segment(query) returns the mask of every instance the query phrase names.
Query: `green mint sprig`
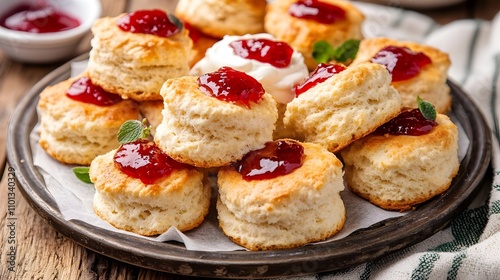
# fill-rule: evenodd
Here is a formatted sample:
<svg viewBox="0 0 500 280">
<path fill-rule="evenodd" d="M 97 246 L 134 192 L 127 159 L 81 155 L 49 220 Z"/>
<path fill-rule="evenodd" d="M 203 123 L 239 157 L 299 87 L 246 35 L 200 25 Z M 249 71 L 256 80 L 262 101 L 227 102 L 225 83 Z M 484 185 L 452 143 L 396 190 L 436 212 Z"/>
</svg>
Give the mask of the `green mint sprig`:
<svg viewBox="0 0 500 280">
<path fill-rule="evenodd" d="M 427 119 L 433 121 L 436 119 L 437 113 L 435 109 L 434 105 L 427 101 L 422 100 L 419 95 L 417 98 L 418 107 L 423 116 Z"/>
<path fill-rule="evenodd" d="M 360 40 L 356 39 L 349 39 L 337 48 L 333 48 L 329 43 L 323 40 L 316 42 L 313 46 L 312 55 L 316 62 L 321 63 L 325 63 L 332 60 L 339 62 L 345 63 L 353 60 L 356 56 L 359 48 Z"/>
<path fill-rule="evenodd" d="M 90 179 L 89 171 L 89 167 L 85 166 L 79 166 L 81 167 L 76 167 L 72 168 L 72 170 L 76 177 L 80 180 L 85 183 L 91 184 L 92 183 Z"/>
<path fill-rule="evenodd" d="M 133 120 L 129 120 L 123 123 L 120 128 L 117 135 L 118 141 L 122 144 L 124 144 L 132 142 L 142 138 L 148 138 L 151 134 L 151 126 L 146 126 L 147 119 L 143 119 L 143 121 Z"/>
</svg>

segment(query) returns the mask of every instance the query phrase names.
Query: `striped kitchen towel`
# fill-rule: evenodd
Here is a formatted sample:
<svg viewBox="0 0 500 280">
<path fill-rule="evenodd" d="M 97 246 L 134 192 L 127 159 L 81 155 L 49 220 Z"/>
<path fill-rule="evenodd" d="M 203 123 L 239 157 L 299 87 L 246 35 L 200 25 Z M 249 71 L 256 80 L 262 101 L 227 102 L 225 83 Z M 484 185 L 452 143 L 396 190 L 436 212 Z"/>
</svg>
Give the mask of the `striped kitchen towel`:
<svg viewBox="0 0 500 280">
<path fill-rule="evenodd" d="M 452 66 L 449 72 L 450 79 L 459 84 L 472 98 L 481 110 L 492 130 L 492 157 L 493 182 L 486 187 L 486 195 L 454 219 L 448 227 L 422 242 L 378 260 L 362 264 L 345 270 L 297 278 L 295 279 L 389 279 L 393 280 L 404 279 L 500 279 L 500 149 L 499 145 L 500 135 L 499 125 L 500 97 L 500 12 L 492 21 L 460 20 L 440 27 L 431 19 L 421 14 L 397 8 L 366 4 L 359 4 L 360 9 L 364 12 L 367 18 L 363 31 L 367 37 L 379 37 L 384 36 L 398 39 L 415 41 L 434 46 L 450 54 Z"/>
</svg>

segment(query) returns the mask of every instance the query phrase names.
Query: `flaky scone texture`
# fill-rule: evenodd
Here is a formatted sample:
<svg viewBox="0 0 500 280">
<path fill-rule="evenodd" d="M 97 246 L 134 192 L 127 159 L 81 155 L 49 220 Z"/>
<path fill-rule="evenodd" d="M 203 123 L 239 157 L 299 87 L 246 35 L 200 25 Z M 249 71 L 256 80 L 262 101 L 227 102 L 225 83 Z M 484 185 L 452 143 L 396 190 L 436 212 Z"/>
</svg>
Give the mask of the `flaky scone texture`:
<svg viewBox="0 0 500 280">
<path fill-rule="evenodd" d="M 324 145 L 330 152 L 336 152 L 373 131 L 379 126 L 396 116 L 401 110 L 401 99 L 399 94 L 390 84 L 391 78 L 385 67 L 377 64 L 366 63 L 353 67 L 349 67 L 345 70 L 331 77 L 300 95 L 288 104 L 283 121 L 286 127 L 294 132 L 306 141 Z"/>
<path fill-rule="evenodd" d="M 448 189 L 459 168 L 458 153 L 458 135 L 457 128 L 446 115 L 438 114 L 437 119 L 438 125 L 429 133 L 421 136 L 391 135 L 370 135 L 355 142 L 341 152 L 345 167 L 345 178 L 348 186 L 351 190 L 367 200 L 380 207 L 389 210 L 405 211 L 443 192 Z"/>
<path fill-rule="evenodd" d="M 451 64 L 448 54 L 443 52 L 436 48 L 429 46 L 413 42 L 403 41 L 380 37 L 382 38 L 371 38 L 362 40 L 356 57 L 352 64 L 353 65 L 367 62 L 381 50 L 385 47 L 390 46 L 406 47 L 415 52 L 421 52 L 428 56 L 432 61 L 432 63 L 423 67 L 419 75 L 408 80 L 392 82 L 392 84 L 398 91 L 401 95 L 404 107 L 413 108 L 418 107 L 417 100 L 418 95 L 424 100 L 428 101 L 434 105 L 437 112 L 445 114 L 451 107 L 451 99 L 450 88 L 446 83 L 449 68 Z"/>
<path fill-rule="evenodd" d="M 65 92 L 77 78 L 71 78 L 44 89 L 40 95 L 38 106 L 41 128 L 39 144 L 49 155 L 60 162 L 68 164 L 89 165 L 95 157 L 118 147 L 117 133 L 123 122 L 140 117 L 137 104 L 130 100 L 124 100 L 111 106 L 103 107 L 74 100 L 66 96 Z"/>
<path fill-rule="evenodd" d="M 189 23 L 207 35 L 217 38 L 221 38 L 226 35 L 240 35 L 260 33 L 264 31 L 263 21 L 266 10 L 266 0 L 206 0 L 202 1 L 196 0 L 179 0 L 174 14 L 180 18 L 180 19 Z"/>
<path fill-rule="evenodd" d="M 124 97 L 139 101 L 150 100 L 162 100 L 159 91 L 166 79 L 187 75 L 189 71 L 189 60 L 191 56 L 192 41 L 189 37 L 187 29 L 183 28 L 181 32 L 167 38 L 153 35 L 127 32 L 122 30 L 116 25 L 116 21 L 124 15 L 116 17 L 106 17 L 96 20 L 91 30 L 94 36 L 91 42 L 92 48 L 89 55 L 88 72 L 92 82 L 111 92 L 116 92 Z"/>
<path fill-rule="evenodd" d="M 201 224 L 208 212 L 210 201 L 211 189 L 210 185 L 204 183 L 203 174 L 193 168 L 189 169 L 175 170 L 168 176 L 153 184 L 144 184 L 141 180 L 129 176 L 120 171 L 115 165 L 113 159 L 116 149 L 97 157 L 92 162 L 89 173 L 96 190 L 93 204 L 94 210 L 97 215 L 117 228 L 148 236 L 157 235 L 166 231 L 171 227 L 175 227 L 181 231 L 186 231 L 194 228 Z"/>
<path fill-rule="evenodd" d="M 278 116 L 276 102 L 270 94 L 265 93 L 262 99 L 257 103 L 252 103 L 250 108 L 229 103 L 207 95 L 201 92 L 196 81 L 197 77 L 188 76 L 179 78 L 167 80 L 161 90 L 164 101 L 163 119 L 161 124 L 157 127 L 154 139 L 157 145 L 166 153 L 177 161 L 204 168 L 224 166 L 240 159 L 249 151 L 262 148 L 266 142 L 272 141 L 273 133 Z"/>
<path fill-rule="evenodd" d="M 336 48 L 349 39 L 362 39 L 362 24 L 365 17 L 358 9 L 348 1 L 340 0 L 323 0 L 323 2 L 337 6 L 343 9 L 346 13 L 346 19 L 337 21 L 331 24 L 325 24 L 312 20 L 307 20 L 294 17 L 290 15 L 288 11 L 290 7 L 297 0 L 275 0 L 268 4 L 268 9 L 265 18 L 265 31 L 272 34 L 279 40 L 285 41 L 303 54 L 306 64 L 310 71 L 314 70 L 318 64 L 312 56 L 312 48 L 315 43 L 322 40 L 326 41 Z"/>
<path fill-rule="evenodd" d="M 218 174 L 219 197 L 217 205 L 219 224 L 225 234 L 235 242 L 251 250 L 266 250 L 290 248 L 301 246 L 311 242 L 323 240 L 333 235 L 342 229 L 345 219 L 345 208 L 339 193 L 344 190 L 342 164 L 335 155 L 318 145 L 310 143 L 301 143 L 304 148 L 304 154 L 303 165 L 289 174 L 270 179 L 247 181 L 231 166 L 221 168 Z"/>
</svg>

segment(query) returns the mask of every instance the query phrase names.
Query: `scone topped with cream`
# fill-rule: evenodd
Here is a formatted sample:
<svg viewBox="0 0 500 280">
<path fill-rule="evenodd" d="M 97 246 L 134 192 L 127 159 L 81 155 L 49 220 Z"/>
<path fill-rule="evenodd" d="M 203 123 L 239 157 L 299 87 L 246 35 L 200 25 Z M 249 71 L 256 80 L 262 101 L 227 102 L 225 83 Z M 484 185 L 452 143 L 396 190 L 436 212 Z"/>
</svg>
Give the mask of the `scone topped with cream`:
<svg viewBox="0 0 500 280">
<path fill-rule="evenodd" d="M 235 242 L 251 250 L 266 250 L 292 248 L 302 246 L 308 243 L 323 240 L 335 234 L 342 229 L 345 219 L 345 208 L 339 193 L 344 190 L 342 164 L 333 153 L 328 152 L 324 147 L 310 143 L 301 143 L 288 138 L 266 143 L 264 148 L 250 152 L 240 161 L 230 166 L 221 168 L 218 174 L 219 197 L 217 205 L 219 224 L 225 234 Z"/>
<path fill-rule="evenodd" d="M 249 151 L 263 147 L 265 143 L 272 140 L 272 136 L 278 116 L 275 99 L 267 93 L 259 82 L 247 74 L 228 67 L 223 67 L 217 71 L 204 74 L 199 77 L 189 76 L 167 80 L 160 91 L 164 101 L 163 120 L 156 130 L 155 141 L 159 147 L 175 160 L 198 167 L 206 168 L 223 166 L 240 159 Z"/>
<path fill-rule="evenodd" d="M 423 115 L 419 109 L 408 109 L 379 128 L 373 133 L 353 143 L 341 152 L 345 165 L 345 177 L 348 187 L 355 193 L 383 209 L 403 211 L 412 209 L 417 205 L 447 190 L 459 170 L 458 149 L 458 133 L 456 125 L 445 115 L 437 114 Z"/>
<path fill-rule="evenodd" d="M 268 4 L 268 10 L 265 17 L 265 31 L 273 35 L 278 39 L 286 42 L 302 53 L 309 70 L 314 70 L 318 63 L 312 58 L 312 52 L 314 44 L 319 41 L 325 41 L 336 48 L 349 39 L 363 39 L 361 27 L 364 20 L 364 16 L 350 1 L 338 0 L 275 0 Z"/>
<path fill-rule="evenodd" d="M 258 34 L 239 36 L 226 36 L 207 50 L 205 57 L 198 62 L 191 70 L 191 74 L 198 75 L 215 70 L 225 65 L 244 72 L 259 81 L 268 93 L 276 99 L 279 116 L 274 135 L 274 139 L 293 137 L 293 132 L 285 129 L 282 121 L 286 106 L 286 104 L 294 98 L 294 94 L 292 90 L 295 85 L 307 77 L 308 71 L 303 59 L 302 55 L 286 43 L 276 40 L 272 35 L 263 33 Z"/>
<path fill-rule="evenodd" d="M 191 54 L 192 42 L 187 31 L 179 20 L 161 10 L 141 10 L 114 17 L 106 17 L 96 20 L 92 28 L 93 38 L 91 42 L 92 48 L 89 55 L 88 72 L 92 82 L 104 88 L 105 90 L 119 94 L 124 98 L 130 98 L 138 101 L 151 100 L 162 100 L 159 92 L 162 85 L 166 79 L 187 75 L 189 71 L 189 61 Z"/>
<path fill-rule="evenodd" d="M 279 41 L 269 34 L 262 33 L 240 36 L 226 36 L 207 50 L 205 57 L 192 67 L 190 73 L 197 76 L 214 71 L 222 67 L 227 66 L 246 73 L 260 82 L 267 92 L 274 96 L 275 100 L 279 103 L 285 104 L 291 101 L 294 97 L 292 90 L 293 86 L 303 80 L 308 74 L 308 70 L 304 63 L 302 55 L 284 42 Z"/>
<path fill-rule="evenodd" d="M 448 55 L 436 48 L 414 42 L 402 41 L 386 38 L 369 38 L 361 41 L 357 55 L 352 64 L 354 65 L 368 62 L 377 63 L 385 66 L 391 74 L 392 80 L 392 84 L 398 91 L 401 94 L 403 105 L 409 108 L 414 108 L 418 105 L 416 104 L 417 96 L 432 103 L 439 113 L 445 113 L 451 108 L 451 100 L 450 87 L 446 84 L 448 68 L 452 65 Z"/>
</svg>

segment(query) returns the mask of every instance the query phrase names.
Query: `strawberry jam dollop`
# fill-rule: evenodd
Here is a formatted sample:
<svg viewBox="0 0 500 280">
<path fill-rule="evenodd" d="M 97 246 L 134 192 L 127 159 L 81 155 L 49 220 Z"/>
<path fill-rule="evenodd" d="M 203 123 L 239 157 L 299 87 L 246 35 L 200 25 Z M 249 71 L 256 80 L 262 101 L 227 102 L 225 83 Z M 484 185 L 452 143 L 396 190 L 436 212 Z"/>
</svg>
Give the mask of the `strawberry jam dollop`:
<svg viewBox="0 0 500 280">
<path fill-rule="evenodd" d="M 174 160 L 162 151 L 152 142 L 145 139 L 140 139 L 133 142 L 122 144 L 114 156 L 114 165 L 127 175 L 141 180 L 145 184 L 153 184 L 160 179 L 170 175 L 174 170 L 178 170 L 190 167 L 189 166 Z"/>
<path fill-rule="evenodd" d="M 346 19 L 346 14 L 345 10 L 335 5 L 334 5 L 316 0 L 299 0 L 292 4 L 289 8 L 288 13 L 292 16 L 298 18 L 309 20 L 313 20 L 320 23 L 325 24 L 331 24 L 337 21 Z"/>
<path fill-rule="evenodd" d="M 236 55 L 243 58 L 256 60 L 263 63 L 267 63 L 279 68 L 286 68 L 290 63 L 292 58 L 293 50 L 287 43 L 283 42 L 266 39 L 242 39 L 231 42 L 230 45 Z"/>
<path fill-rule="evenodd" d="M 370 61 L 379 64 L 384 65 L 392 76 L 392 81 L 400 81 L 412 78 L 418 75 L 423 67 L 432 63 L 431 59 L 428 56 L 421 52 L 414 52 L 405 47 L 387 46 L 378 52 Z"/>
<path fill-rule="evenodd" d="M 82 77 L 73 82 L 69 89 L 66 90 L 66 96 L 74 100 L 86 103 L 88 103 L 100 106 L 111 106 L 123 100 L 119 95 L 107 92 L 102 88 L 100 86 L 94 85 L 88 77 Z"/>
<path fill-rule="evenodd" d="M 298 96 L 318 84 L 323 82 L 332 76 L 341 72 L 347 68 L 343 65 L 339 64 L 332 64 L 320 63 L 316 68 L 309 76 L 306 80 L 299 84 L 294 87 L 295 94 Z"/>
<path fill-rule="evenodd" d="M 426 119 L 418 108 L 409 110 L 403 111 L 397 116 L 381 126 L 375 131 L 375 134 L 382 135 L 386 134 L 395 135 L 406 135 L 417 136 L 426 134 L 430 132 L 433 128 L 433 127 L 437 126 L 437 122 L 432 120 Z"/>
<path fill-rule="evenodd" d="M 158 9 L 151 10 L 141 10 L 129 13 L 118 19 L 116 23 L 119 28 L 126 32 L 148 34 L 164 37 L 168 37 L 174 35 L 182 30 L 182 24 L 179 20 L 163 11 Z"/>
<path fill-rule="evenodd" d="M 214 72 L 204 74 L 197 79 L 198 86 L 203 93 L 209 96 L 212 96 L 220 100 L 244 106 L 250 109 L 251 102 L 258 103 L 262 98 L 265 92 L 264 88 L 257 80 L 243 72 L 234 69 L 230 67 L 221 67 L 220 69 Z"/>
<path fill-rule="evenodd" d="M 54 7 L 45 4 L 39 5 L 31 5 L 23 4 L 16 7 L 0 19 L 0 25 L 6 28 L 13 30 L 34 33 L 48 33 L 64 31 L 74 28 L 80 25 L 80 21 L 77 19 L 58 10 Z"/>
<path fill-rule="evenodd" d="M 271 179 L 280 176 L 288 174 L 303 165 L 304 147 L 297 142 L 290 140 L 278 140 L 266 143 L 264 148 L 258 150 L 252 151 L 247 154 L 239 161 L 233 165 L 237 172 L 241 174 L 243 179 L 248 181 L 253 180 Z"/>
</svg>

